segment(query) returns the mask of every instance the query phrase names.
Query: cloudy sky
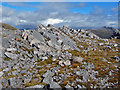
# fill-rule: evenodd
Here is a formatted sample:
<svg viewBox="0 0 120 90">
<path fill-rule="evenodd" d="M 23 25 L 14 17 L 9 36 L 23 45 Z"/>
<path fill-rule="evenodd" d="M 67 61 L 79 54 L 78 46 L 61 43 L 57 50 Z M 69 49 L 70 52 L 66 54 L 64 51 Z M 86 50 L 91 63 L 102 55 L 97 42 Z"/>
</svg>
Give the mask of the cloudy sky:
<svg viewBox="0 0 120 90">
<path fill-rule="evenodd" d="M 48 24 L 52 24 L 58 27 L 60 27 L 64 25 L 70 26 L 72 28 L 83 28 L 87 29 L 90 28 L 99 28 L 105 26 L 109 26 L 117 28 L 118 26 L 118 3 L 116 2 L 86 2 L 88 3 L 82 2 L 48 2 L 26 2 L 3 2 L 2 5 L 2 22 L 5 23 L 9 24 L 20 29 L 27 28 L 35 28 L 40 24 L 46 25 Z"/>
</svg>

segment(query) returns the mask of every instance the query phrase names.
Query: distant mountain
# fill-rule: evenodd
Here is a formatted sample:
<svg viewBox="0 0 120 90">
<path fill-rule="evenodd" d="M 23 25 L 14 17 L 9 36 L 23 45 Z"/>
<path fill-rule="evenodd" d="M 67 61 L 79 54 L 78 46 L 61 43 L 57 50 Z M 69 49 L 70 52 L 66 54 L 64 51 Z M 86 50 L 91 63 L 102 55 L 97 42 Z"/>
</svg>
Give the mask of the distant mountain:
<svg viewBox="0 0 120 90">
<path fill-rule="evenodd" d="M 18 30 L 25 30 L 23 29 L 28 30 L 38 29 L 36 28 L 23 28 Z"/>
<path fill-rule="evenodd" d="M 0 26 L 3 28 L 11 30 L 16 30 L 18 29 L 10 25 L 4 23 L 0 23 Z"/>
<path fill-rule="evenodd" d="M 99 29 L 90 29 L 86 30 L 89 31 L 97 35 L 102 38 L 107 38 L 107 39 L 112 37 L 112 35 L 113 37 L 115 33 L 119 31 L 118 30 L 112 27 L 107 27 L 105 26 Z"/>
</svg>

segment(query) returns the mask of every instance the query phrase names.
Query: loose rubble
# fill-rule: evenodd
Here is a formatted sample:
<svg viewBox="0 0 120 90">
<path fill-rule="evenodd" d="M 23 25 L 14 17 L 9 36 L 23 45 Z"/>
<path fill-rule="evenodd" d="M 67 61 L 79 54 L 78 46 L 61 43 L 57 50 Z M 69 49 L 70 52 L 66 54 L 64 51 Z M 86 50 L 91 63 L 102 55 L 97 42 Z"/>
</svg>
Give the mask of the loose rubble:
<svg viewBox="0 0 120 90">
<path fill-rule="evenodd" d="M 2 62 L 2 68 L 0 68 L 0 87 L 7 88 L 67 88 L 72 88 L 70 89 L 77 88 L 116 88 L 118 87 L 119 77 L 120 74 L 118 73 L 119 67 L 120 69 L 119 64 L 120 58 L 118 54 L 119 52 L 119 43 L 118 39 L 113 38 L 111 39 L 102 39 L 96 35 L 82 29 L 75 30 L 68 27 L 69 26 L 64 26 L 60 28 L 56 28 L 55 26 L 49 24 L 48 26 L 43 26 L 41 23 L 36 30 L 11 30 L 5 29 L 3 28 L 3 44 L 1 48 L 4 50 L 1 53 L 3 61 Z"/>
</svg>

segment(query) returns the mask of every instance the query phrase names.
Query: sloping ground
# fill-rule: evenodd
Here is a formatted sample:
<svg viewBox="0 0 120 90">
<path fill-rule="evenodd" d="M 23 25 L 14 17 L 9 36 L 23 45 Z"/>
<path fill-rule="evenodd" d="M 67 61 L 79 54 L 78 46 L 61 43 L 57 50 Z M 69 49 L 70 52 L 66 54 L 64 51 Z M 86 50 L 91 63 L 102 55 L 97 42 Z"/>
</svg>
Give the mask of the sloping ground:
<svg viewBox="0 0 120 90">
<path fill-rule="evenodd" d="M 10 25 L 4 23 L 0 23 L 0 27 L 3 26 L 1 27 L 7 29 L 12 30 L 18 30 L 18 29 Z"/>
<path fill-rule="evenodd" d="M 118 39 L 102 39 L 97 36 L 82 29 L 76 30 L 70 28 L 66 26 L 60 27 L 62 28 L 57 28 L 52 25 L 45 26 L 41 25 L 39 25 L 37 30 L 24 30 L 22 31 L 18 30 L 11 36 L 8 31 L 8 34 L 4 33 L 5 29 L 3 31 L 3 35 L 5 34 L 6 36 L 7 37 L 3 37 L 7 42 L 6 41 L 6 46 L 3 45 L 4 49 L 3 50 L 4 57 L 3 58 L 3 66 L 0 70 L 0 77 L 1 81 L 0 85 L 4 88 L 11 88 L 9 87 L 16 88 L 62 88 L 89 88 L 87 89 L 94 88 L 116 88 L 118 87 L 119 77 L 120 75 L 118 71 L 119 71 L 119 64 L 120 59 L 118 53 L 119 55 Z"/>
<path fill-rule="evenodd" d="M 116 31 L 117 30 L 111 27 L 102 27 L 104 28 L 97 29 L 93 30 L 95 29 L 91 30 L 92 29 L 86 30 L 89 31 L 97 35 L 102 38 L 107 38 L 107 39 L 111 38 L 111 37 Z"/>
</svg>

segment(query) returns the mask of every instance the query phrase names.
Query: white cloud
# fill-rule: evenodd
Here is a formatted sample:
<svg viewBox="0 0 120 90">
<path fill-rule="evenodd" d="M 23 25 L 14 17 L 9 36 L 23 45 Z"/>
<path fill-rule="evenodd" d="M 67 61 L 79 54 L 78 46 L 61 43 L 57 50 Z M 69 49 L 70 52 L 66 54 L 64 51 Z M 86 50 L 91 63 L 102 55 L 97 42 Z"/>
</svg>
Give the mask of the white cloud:
<svg viewBox="0 0 120 90">
<path fill-rule="evenodd" d="M 118 17 L 116 12 L 116 15 L 112 14 L 111 14 L 112 16 L 110 17 L 109 13 L 103 15 L 104 11 L 103 13 L 102 10 L 98 8 L 92 11 L 95 11 L 93 12 L 101 11 L 101 15 L 100 13 L 96 15 L 97 14 L 85 14 L 75 13 L 71 13 L 70 8 L 79 7 L 77 6 L 72 6 L 72 4 L 70 3 L 45 3 L 45 5 L 41 6 L 40 5 L 36 5 L 37 9 L 36 11 L 18 11 L 12 8 L 2 6 L 2 17 L 3 23 L 6 23 L 21 29 L 26 28 L 32 27 L 35 28 L 40 24 L 49 25 L 47 24 L 52 24 L 56 26 L 60 27 L 64 25 L 70 26 L 72 28 L 78 28 L 85 27 L 90 28 L 90 27 L 94 28 L 95 27 L 110 26 L 114 26 L 116 28 L 118 24 Z M 22 5 L 25 6 L 25 4 Z M 117 23 L 112 23 L 115 22 Z"/>
<path fill-rule="evenodd" d="M 111 21 L 107 22 L 107 24 L 108 26 L 118 24 L 114 21 Z"/>
<path fill-rule="evenodd" d="M 44 21 L 43 22 L 44 25 L 53 24 L 53 25 L 56 24 L 64 22 L 62 21 L 64 20 L 58 19 L 50 18 Z"/>
<path fill-rule="evenodd" d="M 23 23 L 28 22 L 25 20 L 21 20 L 18 22 Z"/>
</svg>

